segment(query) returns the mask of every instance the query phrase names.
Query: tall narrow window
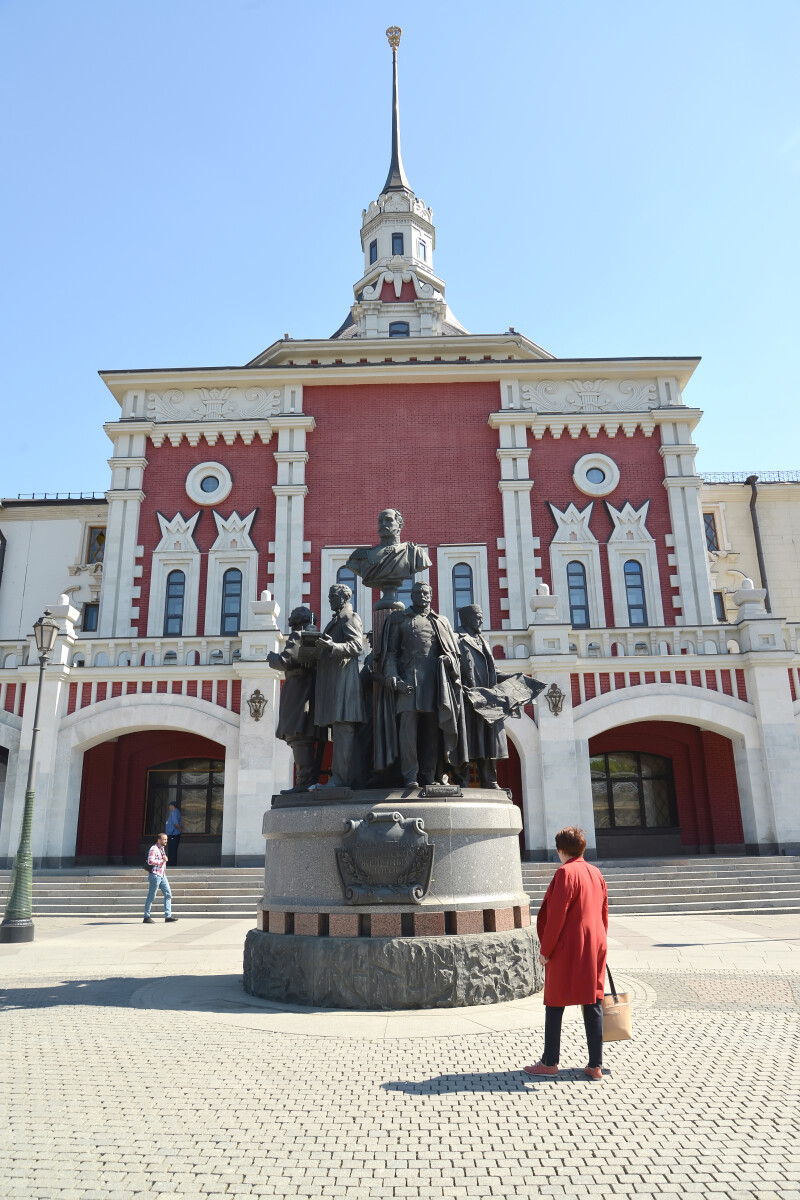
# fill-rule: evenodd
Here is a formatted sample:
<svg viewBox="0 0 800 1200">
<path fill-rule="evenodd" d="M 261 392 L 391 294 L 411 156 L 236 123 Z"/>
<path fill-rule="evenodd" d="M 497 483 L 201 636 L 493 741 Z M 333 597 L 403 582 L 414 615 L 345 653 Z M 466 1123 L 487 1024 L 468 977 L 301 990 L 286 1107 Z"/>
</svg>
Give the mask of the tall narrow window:
<svg viewBox="0 0 800 1200">
<path fill-rule="evenodd" d="M 230 569 L 224 572 L 222 592 L 221 634 L 237 635 L 240 627 L 242 588 L 242 572 L 238 569 Z"/>
<path fill-rule="evenodd" d="M 82 632 L 96 632 L 98 628 L 99 603 L 95 602 L 83 604 L 82 619 Z"/>
<path fill-rule="evenodd" d="M 427 250 L 425 240 L 424 242 L 421 238 L 418 242 L 418 256 L 423 262 L 427 260 Z"/>
<path fill-rule="evenodd" d="M 726 622 L 727 620 L 725 609 L 724 596 L 723 592 L 719 591 L 713 592 L 716 619 L 721 622 Z"/>
<path fill-rule="evenodd" d="M 370 264 L 374 263 L 377 259 L 378 254 L 377 247 L 377 238 L 369 244 L 369 262 Z"/>
<path fill-rule="evenodd" d="M 457 629 L 462 628 L 458 613 L 459 609 L 474 602 L 474 589 L 472 568 L 464 562 L 455 564 L 452 570 L 452 583 L 454 624 Z"/>
<path fill-rule="evenodd" d="M 567 579 L 570 615 L 570 620 L 573 626 L 579 628 L 588 628 L 590 623 L 589 618 L 588 596 L 585 565 L 578 560 L 567 563 Z"/>
<path fill-rule="evenodd" d="M 102 563 L 104 558 L 104 548 L 106 535 L 106 531 L 105 527 L 90 527 L 88 532 L 87 551 L 87 564 Z"/>
<path fill-rule="evenodd" d="M 719 550 L 719 544 L 716 525 L 715 516 L 713 512 L 703 512 L 703 519 L 707 548 L 709 552 L 715 552 Z"/>
<path fill-rule="evenodd" d="M 647 626 L 647 614 L 644 590 L 643 571 L 641 564 L 635 560 L 630 560 L 625 563 L 624 572 L 629 622 L 630 626 Z"/>
<path fill-rule="evenodd" d="M 350 588 L 352 593 L 351 602 L 354 612 L 358 612 L 357 603 L 358 599 L 357 582 L 357 578 L 353 571 L 345 566 L 338 568 L 336 579 L 337 583 L 344 584 Z"/>
<path fill-rule="evenodd" d="M 185 576 L 183 571 L 176 570 L 169 573 L 167 578 L 164 629 L 164 635 L 178 636 L 182 634 L 182 629 L 185 591 Z"/>
<path fill-rule="evenodd" d="M 404 255 L 404 236 L 402 232 L 396 232 L 392 234 L 392 255 Z"/>
<path fill-rule="evenodd" d="M 389 337 L 408 337 L 410 334 L 409 322 L 391 322 L 389 325 Z"/>
</svg>

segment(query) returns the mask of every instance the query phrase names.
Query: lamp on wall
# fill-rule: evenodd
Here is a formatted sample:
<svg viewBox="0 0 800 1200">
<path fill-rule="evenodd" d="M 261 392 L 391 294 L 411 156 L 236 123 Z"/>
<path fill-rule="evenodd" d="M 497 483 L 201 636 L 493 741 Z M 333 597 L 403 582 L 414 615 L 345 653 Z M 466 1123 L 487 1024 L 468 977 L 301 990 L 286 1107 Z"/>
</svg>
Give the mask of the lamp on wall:
<svg viewBox="0 0 800 1200">
<path fill-rule="evenodd" d="M 5 913 L 0 929 L 0 943 L 13 943 L 28 942 L 34 940 L 34 925 L 32 917 L 32 879 L 33 867 L 32 844 L 32 829 L 35 797 L 34 782 L 42 687 L 46 664 L 53 650 L 59 631 L 58 622 L 52 617 L 51 610 L 47 609 L 34 625 L 33 629 L 40 665 L 21 832 L 17 851 L 14 861 Z"/>
<path fill-rule="evenodd" d="M 265 710 L 267 703 L 267 699 L 259 689 L 255 689 L 251 695 L 247 700 L 247 704 L 250 710 L 251 717 L 257 721 L 261 719 Z"/>
<path fill-rule="evenodd" d="M 556 716 L 561 714 L 565 698 L 565 694 L 558 686 L 554 681 L 544 695 L 552 714 Z"/>
</svg>

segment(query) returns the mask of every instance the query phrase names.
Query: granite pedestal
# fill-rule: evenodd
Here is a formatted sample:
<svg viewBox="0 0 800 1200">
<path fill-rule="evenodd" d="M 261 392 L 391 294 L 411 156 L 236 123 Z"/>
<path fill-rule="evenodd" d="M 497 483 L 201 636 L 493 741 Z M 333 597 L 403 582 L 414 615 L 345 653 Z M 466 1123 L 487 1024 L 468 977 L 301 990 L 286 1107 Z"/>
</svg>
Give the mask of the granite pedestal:
<svg viewBox="0 0 800 1200">
<path fill-rule="evenodd" d="M 542 988 L 543 972 L 538 960 L 538 940 L 530 924 L 529 901 L 522 884 L 519 845 L 520 813 L 505 791 L 468 789 L 454 796 L 426 796 L 416 791 L 378 789 L 325 795 L 322 791 L 273 798 L 275 806 L 264 814 L 265 888 L 256 929 L 247 934 L 243 979 L 248 992 L 268 999 L 338 1008 L 367 1009 L 446 1007 L 493 1003 L 526 997 Z"/>
</svg>

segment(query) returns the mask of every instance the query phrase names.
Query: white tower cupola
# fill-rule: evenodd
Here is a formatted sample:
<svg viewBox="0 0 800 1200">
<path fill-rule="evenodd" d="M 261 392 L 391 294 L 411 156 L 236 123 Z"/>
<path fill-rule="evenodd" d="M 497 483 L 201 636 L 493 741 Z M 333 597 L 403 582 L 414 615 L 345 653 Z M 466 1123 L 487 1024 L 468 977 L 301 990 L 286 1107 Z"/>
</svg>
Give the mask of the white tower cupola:
<svg viewBox="0 0 800 1200">
<path fill-rule="evenodd" d="M 350 316 L 333 337 L 340 338 L 406 337 L 463 334 L 467 332 L 449 311 L 445 298 L 445 283 L 433 273 L 435 233 L 432 210 L 416 197 L 408 182 L 403 166 L 400 146 L 397 53 L 402 30 L 393 25 L 386 32 L 392 50 L 393 66 L 391 163 L 382 192 L 362 213 L 361 243 L 364 256 L 364 274 L 354 286 L 355 301 Z"/>
</svg>

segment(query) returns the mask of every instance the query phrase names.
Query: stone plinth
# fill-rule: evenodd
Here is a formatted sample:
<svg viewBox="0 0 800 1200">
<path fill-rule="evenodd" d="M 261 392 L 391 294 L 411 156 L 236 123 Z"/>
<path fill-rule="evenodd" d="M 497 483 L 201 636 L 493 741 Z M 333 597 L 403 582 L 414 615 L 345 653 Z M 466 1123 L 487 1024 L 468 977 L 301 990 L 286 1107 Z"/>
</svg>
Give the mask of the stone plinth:
<svg viewBox="0 0 800 1200">
<path fill-rule="evenodd" d="M 543 986 L 536 934 L 530 925 L 529 901 L 522 884 L 519 842 L 521 815 L 504 790 L 466 789 L 457 796 L 423 796 L 418 793 L 384 789 L 275 797 L 276 806 L 264 813 L 265 887 L 257 928 L 247 935 L 243 981 L 250 994 L 286 1002 L 353 1009 L 443 1007 L 494 1003 L 527 997 Z M 354 886 L 352 870 L 362 873 Z M 426 879 L 423 888 L 408 885 Z M 356 826 L 365 836 L 359 844 Z"/>
<path fill-rule="evenodd" d="M 246 938 L 244 960 L 244 986 L 247 993 L 278 1002 L 342 1009 L 400 1009 L 457 1007 L 498 1003 L 527 997 L 543 987 L 543 969 L 538 961 L 539 942 L 532 928 L 493 934 L 468 934 L 442 937 L 358 938 L 283 936 L 250 930 Z"/>
</svg>

